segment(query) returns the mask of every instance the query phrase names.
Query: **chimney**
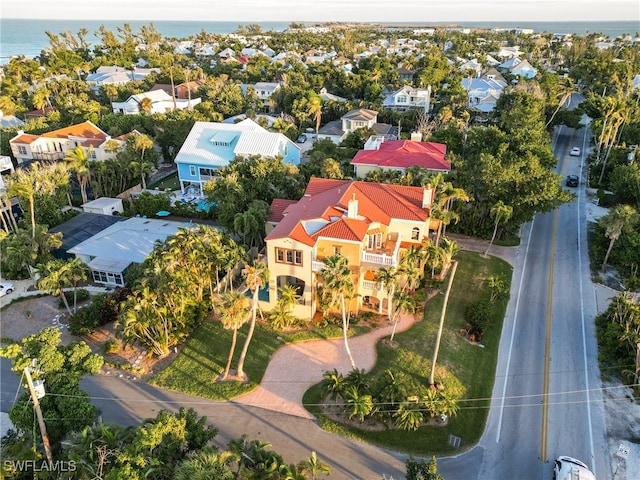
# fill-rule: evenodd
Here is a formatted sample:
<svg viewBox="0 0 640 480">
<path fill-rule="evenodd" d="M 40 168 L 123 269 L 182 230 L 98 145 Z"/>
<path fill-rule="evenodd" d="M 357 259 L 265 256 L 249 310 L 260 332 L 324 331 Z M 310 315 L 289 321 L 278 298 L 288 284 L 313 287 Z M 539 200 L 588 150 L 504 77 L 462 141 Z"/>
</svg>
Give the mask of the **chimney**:
<svg viewBox="0 0 640 480">
<path fill-rule="evenodd" d="M 348 203 L 348 207 L 347 218 L 354 219 L 358 217 L 358 202 L 356 199 L 355 193 L 354 192 L 352 198 Z"/>
<path fill-rule="evenodd" d="M 422 141 L 422 134 L 419 132 L 412 132 L 411 135 L 411 141 L 418 141 L 418 142 Z"/>
<path fill-rule="evenodd" d="M 431 208 L 433 192 L 433 190 L 430 184 L 426 186 L 425 186 L 423 190 L 423 195 L 422 208 Z"/>
</svg>

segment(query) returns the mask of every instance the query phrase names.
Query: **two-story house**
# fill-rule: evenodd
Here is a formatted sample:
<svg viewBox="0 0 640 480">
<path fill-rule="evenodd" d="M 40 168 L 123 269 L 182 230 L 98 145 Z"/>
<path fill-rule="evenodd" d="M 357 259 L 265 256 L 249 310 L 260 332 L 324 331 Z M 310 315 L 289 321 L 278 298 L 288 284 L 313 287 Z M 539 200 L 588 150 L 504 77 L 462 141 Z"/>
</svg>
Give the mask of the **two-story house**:
<svg viewBox="0 0 640 480">
<path fill-rule="evenodd" d="M 202 101 L 200 98 L 183 99 L 179 98 L 174 99 L 172 96 L 162 89 L 159 89 L 133 95 L 123 102 L 112 102 L 113 114 L 123 114 L 127 115 L 147 113 L 151 114 L 156 113 L 166 113 L 175 110 L 180 110 L 191 109 Z M 149 111 L 145 113 L 143 103 L 147 99 L 149 106 Z"/>
<path fill-rule="evenodd" d="M 355 286 L 354 296 L 348 307 L 354 312 L 365 303 L 376 306 L 381 311 L 387 299 L 383 286 L 376 285 L 376 274 L 381 267 L 397 266 L 403 253 L 412 245 L 419 245 L 428 238 L 427 229 L 436 229 L 438 221 L 428 221 L 433 199 L 433 188 L 381 184 L 368 182 L 311 178 L 304 195 L 298 202 L 273 200 L 271 217 L 267 223 L 266 258 L 270 275 L 268 289 L 268 301 L 263 301 L 263 309 L 272 309 L 277 303 L 280 288 L 292 284 L 301 297 L 293 312 L 298 318 L 311 320 L 318 309 L 318 288 L 321 284 L 318 274 L 324 267 L 323 259 L 338 254 L 348 258 Z"/>
<path fill-rule="evenodd" d="M 383 101 L 383 108 L 395 110 L 399 111 L 403 111 L 414 108 L 418 108 L 428 112 L 430 107 L 431 91 L 431 87 L 423 88 L 416 88 L 406 85 L 385 97 Z"/>
<path fill-rule="evenodd" d="M 218 169 L 226 166 L 237 157 L 245 158 L 253 156 L 258 156 L 274 158 L 281 156 L 285 162 L 297 165 L 300 160 L 300 147 L 283 134 L 268 131 L 249 118 L 236 123 L 200 122 L 195 123 L 175 159 L 182 191 L 197 196 L 202 196 L 204 184 L 215 177 Z"/>
<path fill-rule="evenodd" d="M 135 131 L 128 134 L 113 138 L 89 121 L 82 123 L 38 135 L 25 133 L 21 131 L 9 141 L 12 153 L 19 165 L 30 163 L 35 160 L 40 161 L 55 161 L 64 159 L 68 151 L 80 146 L 86 149 L 92 146 L 91 160 L 105 160 L 113 158 L 116 153 L 107 147 L 107 142 L 114 140 L 124 148 L 128 135 L 139 133 Z"/>
<path fill-rule="evenodd" d="M 355 131 L 360 128 L 371 128 L 378 134 L 386 136 L 388 138 L 397 138 L 398 133 L 397 128 L 388 124 L 378 123 L 377 118 L 378 112 L 373 110 L 365 109 L 361 108 L 352 110 L 346 113 L 340 120 L 329 122 L 318 131 L 318 139 L 328 139 L 338 144 L 344 140 L 348 134 Z"/>
</svg>

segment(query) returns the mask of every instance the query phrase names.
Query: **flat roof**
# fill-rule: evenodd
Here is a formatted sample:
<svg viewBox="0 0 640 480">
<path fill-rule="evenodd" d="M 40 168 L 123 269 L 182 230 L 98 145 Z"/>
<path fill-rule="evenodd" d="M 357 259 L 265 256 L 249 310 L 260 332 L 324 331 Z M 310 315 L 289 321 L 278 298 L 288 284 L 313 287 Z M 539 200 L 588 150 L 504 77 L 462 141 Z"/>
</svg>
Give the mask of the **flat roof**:
<svg viewBox="0 0 640 480">
<path fill-rule="evenodd" d="M 96 199 L 83 204 L 82 203 L 82 207 L 97 208 L 111 207 L 115 204 L 119 204 L 122 203 L 122 200 L 118 198 L 104 197 L 100 197 Z"/>
<path fill-rule="evenodd" d="M 122 273 L 132 262 L 125 260 L 118 260 L 102 257 L 98 257 L 91 261 L 88 265 L 91 269 L 95 271 L 99 271 L 111 273 Z"/>
</svg>

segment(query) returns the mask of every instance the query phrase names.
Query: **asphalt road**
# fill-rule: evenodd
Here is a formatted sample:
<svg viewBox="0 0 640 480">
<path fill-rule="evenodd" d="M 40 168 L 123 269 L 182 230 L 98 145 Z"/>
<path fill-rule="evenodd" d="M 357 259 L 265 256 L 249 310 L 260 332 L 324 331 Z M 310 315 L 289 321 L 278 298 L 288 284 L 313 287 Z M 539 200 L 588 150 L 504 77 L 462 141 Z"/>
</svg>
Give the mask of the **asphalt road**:
<svg viewBox="0 0 640 480">
<path fill-rule="evenodd" d="M 584 178 L 580 185 L 575 191 L 577 199 L 553 212 L 538 215 L 522 229 L 522 240 L 515 263 L 510 302 L 505 320 L 491 408 L 486 430 L 478 446 L 468 453 L 457 457 L 439 460 L 439 470 L 447 480 L 478 478 L 483 479 L 519 478 L 552 479 L 553 459 L 560 455 L 568 455 L 584 460 L 600 478 L 610 478 L 611 467 L 607 453 L 605 418 L 601 395 L 597 357 L 597 346 L 593 321 L 597 310 L 593 285 L 590 278 L 586 239 L 586 200 L 584 196 Z M 572 146 L 580 146 L 583 154 L 588 146 L 587 130 L 574 131 L 563 127 L 554 140 L 554 152 L 559 159 L 558 172 L 563 176 L 582 173 L 583 157 L 572 157 L 568 154 Z"/>
</svg>

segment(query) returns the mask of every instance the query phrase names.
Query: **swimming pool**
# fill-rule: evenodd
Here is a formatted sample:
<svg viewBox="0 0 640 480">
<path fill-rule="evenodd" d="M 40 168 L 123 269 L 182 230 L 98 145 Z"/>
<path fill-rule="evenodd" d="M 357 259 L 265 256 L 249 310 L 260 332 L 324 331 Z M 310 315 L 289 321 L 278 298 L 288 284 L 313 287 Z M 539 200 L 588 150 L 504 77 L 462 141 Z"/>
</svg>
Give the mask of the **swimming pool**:
<svg viewBox="0 0 640 480">
<path fill-rule="evenodd" d="M 205 199 L 200 199 L 197 203 L 197 210 L 208 212 L 211 208 L 216 206 L 216 204 Z"/>
</svg>

